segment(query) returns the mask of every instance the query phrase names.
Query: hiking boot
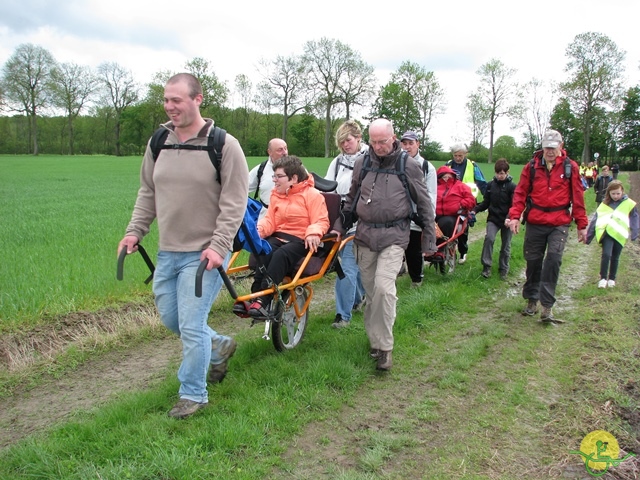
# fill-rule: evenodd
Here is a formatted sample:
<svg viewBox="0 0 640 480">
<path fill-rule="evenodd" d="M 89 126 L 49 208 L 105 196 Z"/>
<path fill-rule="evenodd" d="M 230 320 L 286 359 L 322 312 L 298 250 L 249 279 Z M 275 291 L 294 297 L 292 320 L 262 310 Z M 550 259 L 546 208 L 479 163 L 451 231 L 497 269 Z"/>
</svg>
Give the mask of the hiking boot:
<svg viewBox="0 0 640 480">
<path fill-rule="evenodd" d="M 377 361 L 376 369 L 383 371 L 389 371 L 392 366 L 392 351 L 384 351 L 380 350 L 379 355 Z"/>
<path fill-rule="evenodd" d="M 481 276 L 485 278 L 490 278 L 491 274 L 491 267 L 485 266 L 483 269 L 482 273 L 481 271 Z"/>
<path fill-rule="evenodd" d="M 552 307 L 544 307 L 543 305 L 541 313 L 540 320 L 543 323 L 564 323 L 564 321 L 559 319 L 555 318 L 552 313 Z"/>
<path fill-rule="evenodd" d="M 502 272 L 502 271 L 498 274 L 500 275 L 500 279 L 503 281 L 507 280 L 508 276 L 508 272 Z"/>
<path fill-rule="evenodd" d="M 222 362 L 218 364 L 211 364 L 209 370 L 207 378 L 208 383 L 214 384 L 217 383 L 221 383 L 225 377 L 227 372 L 228 364 L 229 359 L 234 355 L 237 347 L 237 342 L 231 337 L 227 343 L 219 349 L 219 354 L 224 358 Z"/>
<path fill-rule="evenodd" d="M 607 283 L 607 287 L 610 288 L 614 288 L 616 285 L 616 281 L 614 280 L 608 280 Z"/>
<path fill-rule="evenodd" d="M 537 304 L 537 300 L 529 300 L 527 305 L 522 312 L 523 315 L 528 316 L 532 316 L 536 314 L 538 310 Z"/>
<path fill-rule="evenodd" d="M 337 314 L 332 324 L 332 328 L 339 329 L 347 327 L 350 325 L 350 321 L 346 320 L 343 319 L 340 314 Z"/>
<path fill-rule="evenodd" d="M 371 348 L 370 351 L 370 357 L 374 359 L 378 359 L 380 357 L 381 351 L 381 350 L 373 348 Z"/>
<path fill-rule="evenodd" d="M 417 288 L 421 286 L 422 285 L 422 281 L 412 281 L 411 286 L 413 288 Z"/>
<path fill-rule="evenodd" d="M 607 280 L 605 279 L 600 279 L 597 285 L 598 288 L 606 288 L 607 286 Z"/>
<path fill-rule="evenodd" d="M 461 265 L 465 263 L 467 259 L 467 254 L 462 254 L 464 255 L 461 255 L 457 263 Z"/>
<path fill-rule="evenodd" d="M 168 413 L 168 416 L 178 419 L 184 419 L 192 415 L 207 405 L 207 403 L 200 403 L 187 399 L 180 399 Z"/>
</svg>

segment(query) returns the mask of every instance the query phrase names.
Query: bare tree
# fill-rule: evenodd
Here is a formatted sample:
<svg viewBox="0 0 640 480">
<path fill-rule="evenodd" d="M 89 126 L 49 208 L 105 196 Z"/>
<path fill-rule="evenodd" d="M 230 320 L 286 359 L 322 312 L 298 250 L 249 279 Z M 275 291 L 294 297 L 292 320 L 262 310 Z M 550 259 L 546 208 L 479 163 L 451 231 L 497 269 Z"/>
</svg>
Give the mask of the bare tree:
<svg viewBox="0 0 640 480">
<path fill-rule="evenodd" d="M 566 55 L 569 59 L 564 71 L 569 73 L 570 79 L 559 87 L 567 98 L 572 108 L 576 113 L 582 128 L 584 139 L 584 145 L 582 155 L 582 162 L 588 162 L 591 158 L 591 149 L 590 145 L 592 121 L 598 109 L 611 108 L 620 98 L 623 94 L 622 76 L 624 72 L 623 63 L 626 53 L 618 49 L 617 45 L 605 35 L 593 32 L 576 35 L 574 41 L 566 48 Z"/>
<path fill-rule="evenodd" d="M 38 155 L 38 138 L 37 119 L 39 111 L 47 105 L 49 94 L 49 80 L 52 69 L 55 65 L 55 61 L 50 52 L 42 47 L 31 44 L 20 44 L 3 67 L 2 80 L 4 87 L 6 99 L 12 110 L 25 113 L 29 119 L 29 132 L 32 142 L 34 155 Z"/>
<path fill-rule="evenodd" d="M 370 99 L 374 96 L 377 82 L 374 72 L 374 67 L 366 63 L 357 55 L 349 61 L 345 70 L 343 79 L 338 85 L 338 90 L 341 101 L 345 107 L 345 115 L 347 120 L 350 119 L 351 106 L 363 106 L 369 103 Z"/>
<path fill-rule="evenodd" d="M 444 99 L 444 91 L 437 80 L 433 72 L 428 72 L 424 71 L 424 76 L 420 79 L 414 100 L 418 111 L 420 115 L 420 129 L 424 140 L 426 137 L 426 132 L 435 116 L 444 113 L 445 100 Z"/>
<path fill-rule="evenodd" d="M 308 41 L 304 47 L 304 59 L 310 66 L 310 79 L 318 89 L 318 103 L 324 108 L 325 124 L 325 157 L 329 157 L 331 150 L 332 128 L 332 111 L 336 106 L 345 102 L 343 95 L 348 76 L 347 72 L 360 62 L 360 55 L 349 47 L 338 40 L 322 38 L 318 41 Z M 362 73 L 366 74 L 369 70 L 363 68 Z M 350 105 L 355 104 L 354 100 L 350 99 Z"/>
<path fill-rule="evenodd" d="M 253 87 L 252 83 L 248 76 L 243 74 L 240 74 L 235 77 L 235 89 L 240 97 L 241 105 L 241 136 L 240 140 L 241 144 L 245 144 L 249 125 L 250 108 L 253 98 L 253 92 L 252 94 Z"/>
<path fill-rule="evenodd" d="M 480 67 L 477 73 L 480 77 L 480 85 L 477 90 L 478 98 L 483 104 L 485 110 L 488 114 L 489 130 L 489 148 L 488 163 L 492 162 L 493 147 L 496 121 L 501 117 L 506 117 L 516 121 L 522 117 L 523 106 L 522 101 L 522 94 L 518 83 L 513 80 L 516 70 L 506 67 L 499 59 L 492 59 Z"/>
<path fill-rule="evenodd" d="M 72 63 L 62 63 L 54 68 L 51 73 L 51 88 L 53 104 L 59 108 L 64 109 L 67 119 L 69 142 L 69 154 L 74 155 L 74 122 L 77 117 L 85 106 L 87 102 L 95 92 L 98 87 L 99 83 L 98 79 L 88 66 L 83 66 Z"/>
<path fill-rule="evenodd" d="M 468 100 L 465 105 L 468 115 L 468 120 L 471 126 L 472 132 L 472 145 L 479 145 L 483 142 L 489 123 L 489 113 L 479 93 L 473 93 L 468 96 Z"/>
<path fill-rule="evenodd" d="M 525 110 L 523 114 L 530 139 L 535 145 L 539 145 L 541 141 L 544 131 L 549 128 L 551 115 L 556 99 L 556 91 L 557 87 L 553 84 L 533 77 L 525 86 Z"/>
<path fill-rule="evenodd" d="M 282 139 L 286 140 L 288 131 L 288 121 L 297 113 L 314 103 L 315 99 L 314 90 L 308 86 L 309 67 L 303 57 L 294 55 L 287 57 L 278 56 L 274 61 L 261 60 L 260 64 L 261 71 L 266 83 L 262 87 L 262 93 L 273 97 L 269 103 L 281 105 L 283 114 Z"/>
<path fill-rule="evenodd" d="M 126 70 L 118 64 L 113 62 L 104 62 L 98 68 L 98 76 L 104 88 L 104 103 L 114 109 L 115 127 L 115 152 L 116 156 L 121 156 L 121 150 L 120 139 L 121 131 L 121 121 L 122 113 L 131 105 L 138 100 L 138 87 L 135 82 L 130 71 Z"/>
</svg>

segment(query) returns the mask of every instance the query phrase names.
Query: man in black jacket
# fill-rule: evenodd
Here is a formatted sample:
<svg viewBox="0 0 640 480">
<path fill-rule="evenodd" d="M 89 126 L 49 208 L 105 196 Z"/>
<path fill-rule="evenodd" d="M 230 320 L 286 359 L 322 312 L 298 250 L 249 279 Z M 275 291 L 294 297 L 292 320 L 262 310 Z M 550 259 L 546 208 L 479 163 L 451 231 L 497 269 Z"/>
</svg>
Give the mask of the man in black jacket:
<svg viewBox="0 0 640 480">
<path fill-rule="evenodd" d="M 481 275 L 488 279 L 491 275 L 493 248 L 498 231 L 501 235 L 501 247 L 499 261 L 499 271 L 501 279 L 505 280 L 508 274 L 511 250 L 512 231 L 504 224 L 512 204 L 513 196 L 516 186 L 509 174 L 509 165 L 505 158 L 497 160 L 494 167 L 495 173 L 493 180 L 489 182 L 486 188 L 483 201 L 473 209 L 477 213 L 488 210 L 486 231 L 481 258 L 483 269 Z"/>
</svg>

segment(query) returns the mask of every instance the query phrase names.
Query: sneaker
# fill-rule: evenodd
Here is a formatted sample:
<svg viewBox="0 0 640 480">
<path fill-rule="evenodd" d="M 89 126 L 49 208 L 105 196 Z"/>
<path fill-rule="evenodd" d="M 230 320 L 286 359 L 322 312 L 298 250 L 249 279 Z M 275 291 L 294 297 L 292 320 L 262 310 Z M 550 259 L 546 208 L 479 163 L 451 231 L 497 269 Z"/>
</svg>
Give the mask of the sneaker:
<svg viewBox="0 0 640 480">
<path fill-rule="evenodd" d="M 225 377 L 227 372 L 228 364 L 229 359 L 234 355 L 237 347 L 237 342 L 232 338 L 222 347 L 220 348 L 219 353 L 223 358 L 222 362 L 218 364 L 211 364 L 209 370 L 207 378 L 208 383 L 214 384 L 217 383 L 221 383 Z"/>
<path fill-rule="evenodd" d="M 506 281 L 508 277 L 508 272 L 500 272 L 500 278 L 502 281 Z"/>
<path fill-rule="evenodd" d="M 608 283 L 606 279 L 600 279 L 597 285 L 598 288 L 606 288 Z"/>
<path fill-rule="evenodd" d="M 465 263 L 467 259 L 467 254 L 462 254 L 457 263 L 461 265 Z"/>
<path fill-rule="evenodd" d="M 412 281 L 411 286 L 413 288 L 417 288 L 421 286 L 422 285 L 422 281 L 417 281 L 419 282 Z"/>
<path fill-rule="evenodd" d="M 491 275 L 491 267 L 485 266 L 483 269 L 482 273 L 481 271 L 481 276 L 485 278 L 489 278 Z"/>
<path fill-rule="evenodd" d="M 616 284 L 615 280 L 608 280 L 607 283 L 607 287 L 612 288 L 613 288 L 617 285 Z"/>
<path fill-rule="evenodd" d="M 374 359 L 378 359 L 381 353 L 381 350 L 373 348 L 371 348 L 370 351 L 370 357 Z"/>
<path fill-rule="evenodd" d="M 564 323 L 564 321 L 559 319 L 555 318 L 552 313 L 552 307 L 543 307 L 541 312 L 540 321 L 543 323 Z"/>
<path fill-rule="evenodd" d="M 270 316 L 270 312 L 263 305 L 262 300 L 257 300 L 251 304 L 247 310 L 248 315 L 253 318 L 266 318 Z"/>
<path fill-rule="evenodd" d="M 350 322 L 343 319 L 340 314 L 336 314 L 335 318 L 332 324 L 332 328 L 342 328 L 348 326 Z"/>
<path fill-rule="evenodd" d="M 405 275 L 407 272 L 407 268 L 406 263 L 403 262 L 399 271 L 397 275 L 398 277 L 401 276 Z"/>
<path fill-rule="evenodd" d="M 392 366 L 392 351 L 384 351 L 380 350 L 377 360 L 376 370 L 386 371 L 389 371 Z"/>
<path fill-rule="evenodd" d="M 359 303 L 354 304 L 353 308 L 351 309 L 355 312 L 360 312 L 364 310 L 364 307 L 366 303 L 366 297 L 363 297 Z"/>
<path fill-rule="evenodd" d="M 233 306 L 232 310 L 234 314 L 240 317 L 244 318 L 248 317 L 248 306 L 249 306 L 248 302 L 247 302 L 239 301 L 241 302 L 236 302 Z"/>
<path fill-rule="evenodd" d="M 331 326 L 333 327 L 331 328 L 339 329 L 344 328 L 350 326 L 350 321 L 349 321 L 341 319 L 333 322 Z"/>
<path fill-rule="evenodd" d="M 537 304 L 537 300 L 529 300 L 527 305 L 522 312 L 523 315 L 528 316 L 532 316 L 536 314 L 538 310 Z"/>
<path fill-rule="evenodd" d="M 178 419 L 184 419 L 192 415 L 207 405 L 207 403 L 200 403 L 187 399 L 180 399 L 175 405 L 168 413 L 168 416 Z"/>
</svg>

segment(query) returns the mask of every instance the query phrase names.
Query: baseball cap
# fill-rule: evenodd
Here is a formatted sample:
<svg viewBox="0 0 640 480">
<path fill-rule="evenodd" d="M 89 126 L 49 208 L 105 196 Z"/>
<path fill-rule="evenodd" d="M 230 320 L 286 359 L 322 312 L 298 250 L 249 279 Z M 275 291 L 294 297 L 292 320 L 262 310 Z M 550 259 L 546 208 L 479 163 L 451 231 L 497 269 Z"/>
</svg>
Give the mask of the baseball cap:
<svg viewBox="0 0 640 480">
<path fill-rule="evenodd" d="M 563 141 L 561 134 L 557 131 L 553 130 L 547 130 L 544 134 L 542 140 L 542 148 L 558 148 Z"/>
<path fill-rule="evenodd" d="M 401 141 L 406 140 L 418 141 L 418 137 L 416 133 L 412 131 L 407 131 L 402 135 L 401 140 Z"/>
</svg>

